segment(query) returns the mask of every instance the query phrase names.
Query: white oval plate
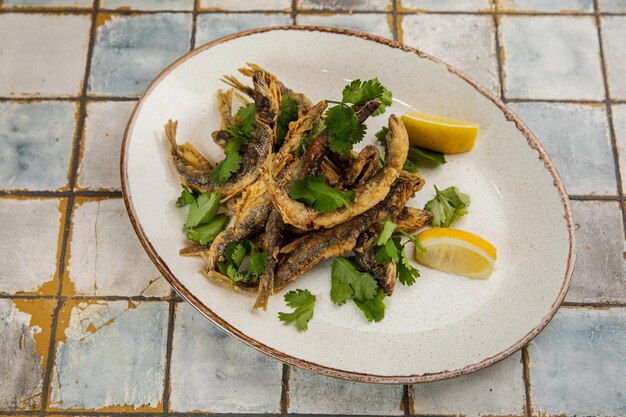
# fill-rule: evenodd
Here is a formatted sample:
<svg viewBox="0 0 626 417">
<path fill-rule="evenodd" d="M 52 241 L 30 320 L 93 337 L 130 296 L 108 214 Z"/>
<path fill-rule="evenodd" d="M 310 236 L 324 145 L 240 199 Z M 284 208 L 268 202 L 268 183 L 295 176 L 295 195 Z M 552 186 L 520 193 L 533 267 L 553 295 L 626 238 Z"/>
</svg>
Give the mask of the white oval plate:
<svg viewBox="0 0 626 417">
<path fill-rule="evenodd" d="M 386 383 L 410 383 L 437 380 L 471 372 L 507 357 L 533 338 L 548 323 L 566 293 L 573 265 L 572 219 L 565 191 L 552 163 L 535 137 L 505 105 L 469 78 L 433 57 L 378 37 L 335 29 L 286 27 L 251 31 L 223 38 L 194 51 L 175 62 L 154 81 L 136 107 L 127 127 L 122 152 L 122 172 L 124 197 L 133 226 L 152 260 L 179 293 L 217 326 L 259 350 L 289 364 L 327 375 L 356 381 Z M 369 324 L 354 304 L 337 307 L 329 301 L 330 262 L 323 262 L 287 288 L 307 288 L 318 298 L 308 332 L 297 332 L 294 326 L 284 326 L 277 318 L 278 311 L 288 311 L 280 294 L 271 298 L 267 312 L 252 310 L 253 296 L 238 294 L 206 280 L 201 273 L 203 259 L 179 257 L 178 251 L 186 244 L 182 227 L 187 211 L 174 205 L 181 188 L 170 162 L 162 125 L 169 119 L 179 120 L 179 141 L 189 141 L 215 162 L 224 156 L 209 136 L 219 125 L 215 96 L 222 74 L 233 74 L 246 62 L 254 62 L 276 74 L 287 85 L 310 96 L 311 100 L 338 99 L 342 88 L 349 80 L 377 78 L 394 93 L 394 103 L 384 116 L 368 120 L 368 136 L 361 146 L 374 142 L 373 133 L 386 123 L 387 115 L 413 109 L 432 114 L 478 122 L 480 129 L 475 148 L 469 153 L 449 156 L 447 165 L 422 171 L 428 185 L 408 205 L 420 207 L 433 196 L 433 184 L 443 188 L 454 184 L 473 198 L 469 212 L 455 227 L 477 233 L 492 242 L 498 249 L 497 267 L 489 280 L 472 280 L 420 267 L 423 276 L 411 287 L 398 285 L 392 297 L 386 298 L 386 318 L 380 323 Z"/>
</svg>

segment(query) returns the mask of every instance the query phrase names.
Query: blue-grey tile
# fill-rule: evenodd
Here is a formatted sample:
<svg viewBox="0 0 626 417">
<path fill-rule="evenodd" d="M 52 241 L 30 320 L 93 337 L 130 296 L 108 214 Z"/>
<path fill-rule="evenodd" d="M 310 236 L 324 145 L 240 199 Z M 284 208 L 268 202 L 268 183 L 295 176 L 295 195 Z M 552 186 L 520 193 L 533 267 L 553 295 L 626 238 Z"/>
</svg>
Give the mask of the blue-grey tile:
<svg viewBox="0 0 626 417">
<path fill-rule="evenodd" d="M 191 32 L 192 14 L 180 13 L 161 13 L 159 14 L 125 15 L 100 15 L 93 55 L 89 83 L 89 92 L 96 95 L 123 95 L 132 96 L 140 94 L 157 75 L 168 65 L 177 58 L 188 51 Z"/>
<path fill-rule="evenodd" d="M 282 364 L 259 353 L 218 329 L 190 305 L 184 303 L 178 305 L 176 310 L 172 357 L 170 406 L 173 411 L 180 412 L 198 411 L 211 412 L 235 412 L 276 413 L 280 412 Z"/>
<path fill-rule="evenodd" d="M 623 75 L 626 74 L 626 16 L 607 16 L 602 18 L 601 25 L 603 48 L 604 46 L 604 54 L 606 62 L 609 88 L 611 98 L 616 99 L 626 99 L 626 77 Z"/>
<path fill-rule="evenodd" d="M 237 11 L 260 10 L 290 10 L 292 2 L 291 0 L 257 0 L 253 1 L 247 0 L 199 0 L 199 4 L 200 10 L 217 11 Z"/>
<path fill-rule="evenodd" d="M 491 0 L 399 0 L 399 6 L 401 10 L 412 11 L 464 11 L 471 12 L 492 10 Z"/>
<path fill-rule="evenodd" d="M 621 13 L 626 12 L 626 0 L 598 0 L 598 3 L 600 11 L 603 12 Z"/>
<path fill-rule="evenodd" d="M 326 26 L 352 30 L 368 33 L 385 37 L 392 38 L 393 34 L 390 26 L 391 20 L 389 16 L 385 14 L 363 14 L 356 13 L 348 15 L 297 15 L 297 24 L 300 25 Z"/>
<path fill-rule="evenodd" d="M 626 190 L 626 104 L 612 104 L 612 113 L 614 126 L 614 130 L 616 138 L 617 151 L 619 156 L 619 161 L 622 183 L 622 189 Z"/>
<path fill-rule="evenodd" d="M 99 5 L 101 9 L 114 10 L 114 9 L 137 10 L 150 10 L 148 11 L 159 10 L 189 11 L 193 10 L 193 6 L 194 0 L 100 0 Z"/>
<path fill-rule="evenodd" d="M 624 235 L 621 209 L 618 202 L 604 201 L 571 201 L 576 230 L 577 243 L 576 248 L 576 266 L 566 301 L 591 303 L 596 302 L 615 302 L 622 303 L 626 302 L 626 284 L 624 252 Z"/>
<path fill-rule="evenodd" d="M 93 5 L 93 0 L 5 0 L 0 2 L 0 6 L 7 8 L 21 8 L 40 7 L 63 8 L 83 8 L 90 9 Z"/>
<path fill-rule="evenodd" d="M 531 394 L 533 411 L 540 415 L 573 415 L 622 416 L 626 415 L 626 378 L 624 377 L 626 368 L 626 310 L 622 308 L 605 310 L 597 309 L 565 309 L 560 310 L 545 330 L 529 345 Z"/>
<path fill-rule="evenodd" d="M 498 3 L 498 11 L 505 11 L 542 12 L 558 13 L 561 12 L 571 13 L 582 12 L 594 12 L 593 0 L 508 0 L 496 0 Z"/>
<path fill-rule="evenodd" d="M 57 343 L 49 406 L 53 409 L 79 409 L 94 410 L 113 407 L 127 411 L 160 411 L 162 407 L 162 397 L 164 388 L 166 337 L 168 322 L 168 302 L 98 301 L 69 301 L 62 307 L 59 317 L 59 328 L 56 335 Z"/>
<path fill-rule="evenodd" d="M 304 10 L 334 10 L 351 11 L 356 10 L 379 11 L 387 11 L 392 9 L 392 0 L 299 0 L 298 4 L 298 8 Z"/>
<path fill-rule="evenodd" d="M 592 16 L 501 16 L 499 32 L 502 55 L 505 95 L 509 98 L 562 99 L 590 99 L 599 100 L 604 98 L 604 92 L 599 55 L 599 45 L 595 21 Z"/>
<path fill-rule="evenodd" d="M 289 413 L 318 414 L 355 414 L 400 415 L 404 414 L 401 408 L 403 391 L 401 386 L 354 383 L 310 373 L 296 368 L 292 368 L 289 385 Z"/>
<path fill-rule="evenodd" d="M 260 13 L 248 13 L 244 14 L 238 13 L 203 13 L 198 15 L 197 19 L 196 40 L 196 47 L 224 36 L 251 29 L 269 26 L 276 26 L 291 25 L 292 21 L 290 14 L 280 14 L 282 13 L 267 15 Z"/>
<path fill-rule="evenodd" d="M 5 102 L 0 104 L 0 182 L 0 189 L 54 190 L 66 186 L 68 181 L 68 174 L 77 110 L 77 104 L 64 102 L 18 103 Z"/>
<path fill-rule="evenodd" d="M 509 105 L 537 136 L 548 152 L 563 180 L 568 193 L 572 195 L 586 194 L 609 195 L 617 195 L 617 183 L 615 173 L 615 168 L 608 127 L 608 123 L 604 106 L 600 105 L 568 104 L 562 103 L 516 103 Z"/>
</svg>

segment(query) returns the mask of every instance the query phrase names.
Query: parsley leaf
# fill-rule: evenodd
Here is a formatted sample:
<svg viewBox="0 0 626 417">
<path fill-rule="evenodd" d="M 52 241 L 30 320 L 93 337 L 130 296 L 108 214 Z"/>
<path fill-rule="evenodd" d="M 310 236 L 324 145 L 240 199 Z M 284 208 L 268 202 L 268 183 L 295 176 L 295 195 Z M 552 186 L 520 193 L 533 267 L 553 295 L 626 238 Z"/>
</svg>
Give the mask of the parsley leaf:
<svg viewBox="0 0 626 417">
<path fill-rule="evenodd" d="M 260 276 L 265 272 L 266 266 L 268 262 L 268 254 L 264 251 L 259 251 L 255 244 L 251 244 L 250 261 L 250 274 Z"/>
<path fill-rule="evenodd" d="M 383 114 L 386 110 L 387 106 L 390 106 L 392 103 L 392 95 L 391 91 L 384 87 L 383 86 L 384 90 L 382 94 L 379 98 L 381 102 L 381 104 L 378 108 L 372 115 L 373 117 Z"/>
<path fill-rule="evenodd" d="M 198 196 L 197 193 L 194 192 L 190 190 L 183 184 L 181 184 L 183 189 L 180 196 L 179 197 L 176 202 L 176 206 L 178 207 L 182 207 L 188 204 L 191 204 L 195 202 Z"/>
<path fill-rule="evenodd" d="M 407 255 L 405 246 L 403 246 L 400 255 L 400 260 L 396 263 L 396 267 L 397 277 L 401 284 L 408 286 L 412 285 L 416 282 L 416 278 L 420 277 L 420 272 L 409 263 Z"/>
<path fill-rule="evenodd" d="M 214 240 L 217 235 L 226 227 L 230 220 L 228 216 L 224 214 L 218 214 L 207 223 L 204 223 L 188 229 L 186 235 L 188 239 L 198 242 L 202 245 L 206 245 Z"/>
<path fill-rule="evenodd" d="M 352 299 L 363 301 L 371 299 L 376 295 L 378 284 L 371 274 L 365 272 L 359 271 L 354 263 L 346 258 L 338 257 L 333 260 L 331 271 L 331 288 L 330 295 L 333 302 L 338 305 L 343 305 L 347 300 Z"/>
<path fill-rule="evenodd" d="M 332 151 L 347 157 L 354 144 L 359 143 L 364 137 L 366 126 L 360 123 L 354 110 L 350 107 L 341 104 L 331 108 L 326 111 L 324 120 L 326 125 L 329 137 L 329 146 Z"/>
<path fill-rule="evenodd" d="M 415 244 L 418 249 L 424 251 L 417 238 L 409 234 L 398 228 L 396 224 L 389 220 L 385 220 L 382 224 L 383 228 L 376 242 L 379 247 L 376 253 L 375 258 L 378 263 L 384 264 L 391 261 L 396 264 L 396 276 L 401 283 L 408 286 L 413 285 L 420 274 L 419 270 L 413 267 L 409 262 L 405 247 L 397 237 L 392 237 L 393 232 L 398 232 L 402 234 Z"/>
<path fill-rule="evenodd" d="M 298 119 L 298 106 L 296 102 L 291 98 L 287 96 L 284 96 L 281 101 L 279 109 L 279 114 L 277 119 L 276 132 L 276 145 L 279 146 L 283 143 L 286 135 L 289 129 L 289 123 Z"/>
<path fill-rule="evenodd" d="M 219 193 L 203 193 L 193 202 L 190 205 L 186 221 L 184 225 L 187 228 L 192 228 L 207 222 L 213 218 L 219 209 L 221 197 Z"/>
<path fill-rule="evenodd" d="M 308 328 L 308 323 L 314 315 L 314 306 L 317 298 L 307 290 L 298 290 L 288 292 L 284 297 L 286 304 L 295 310 L 291 313 L 279 312 L 277 317 L 286 324 L 294 322 L 299 331 L 306 331 Z"/>
<path fill-rule="evenodd" d="M 353 191 L 342 191 L 327 185 L 324 177 L 320 175 L 316 176 L 308 176 L 301 180 L 294 181 L 289 192 L 290 197 L 311 206 L 321 213 L 330 212 L 342 207 L 348 207 L 350 203 L 354 201 L 355 195 Z"/>
<path fill-rule="evenodd" d="M 263 274 L 268 260 L 267 254 L 259 249 L 255 244 L 245 239 L 242 239 L 238 241 L 227 243 L 224 253 L 225 261 L 218 262 L 218 270 L 223 274 L 228 276 L 233 282 L 242 282 L 249 283 L 256 282 L 259 276 Z M 246 270 L 244 263 L 245 257 L 249 255 L 249 268 Z"/>
<path fill-rule="evenodd" d="M 466 209 L 470 204 L 470 197 L 466 194 L 460 192 L 457 188 L 453 186 L 441 191 L 435 185 L 436 197 L 425 204 L 425 209 L 433 214 L 432 225 L 440 227 L 449 227 L 451 223 L 468 213 Z"/>
<path fill-rule="evenodd" d="M 342 90 L 343 103 L 350 103 L 355 104 L 379 98 L 385 93 L 385 87 L 376 78 L 362 82 L 358 79 L 353 81 Z"/>
<path fill-rule="evenodd" d="M 358 308 L 362 311 L 369 322 L 380 322 L 384 318 L 385 310 L 385 305 L 383 301 L 385 297 L 385 293 L 380 288 L 375 296 L 369 300 L 360 301 L 353 299 Z"/>
</svg>

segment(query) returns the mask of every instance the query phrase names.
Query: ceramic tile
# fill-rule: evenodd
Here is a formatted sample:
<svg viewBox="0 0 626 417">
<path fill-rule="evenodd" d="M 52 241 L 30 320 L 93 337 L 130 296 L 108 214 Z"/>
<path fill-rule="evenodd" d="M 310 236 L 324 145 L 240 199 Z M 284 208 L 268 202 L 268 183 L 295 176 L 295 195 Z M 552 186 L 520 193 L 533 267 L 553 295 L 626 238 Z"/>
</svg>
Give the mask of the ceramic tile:
<svg viewBox="0 0 626 417">
<path fill-rule="evenodd" d="M 615 103 L 612 107 L 612 112 L 615 136 L 616 138 L 616 142 L 622 181 L 622 189 L 626 190 L 626 104 L 622 104 L 616 105 Z"/>
<path fill-rule="evenodd" d="M 291 368 L 289 387 L 289 413 L 341 414 L 368 414 L 401 415 L 405 412 L 401 409 L 403 390 L 402 386 L 367 384 L 350 382 L 318 375 L 295 368 Z"/>
<path fill-rule="evenodd" d="M 69 166 L 78 108 L 77 104 L 68 102 L 49 102 L 29 103 L 1 102 L 0 107 L 0 163 L 0 189 L 52 190 L 67 187 Z"/>
<path fill-rule="evenodd" d="M 626 12 L 626 0 L 599 0 L 598 3 L 600 12 L 604 12 L 621 13 Z"/>
<path fill-rule="evenodd" d="M 248 13 L 244 14 L 238 13 L 204 13 L 198 15 L 197 19 L 196 38 L 196 47 L 221 37 L 243 31 L 268 26 L 274 26 L 291 25 L 292 21 L 291 15 L 287 14 L 276 14 L 266 15 L 262 13 Z"/>
<path fill-rule="evenodd" d="M 491 10 L 491 0 L 399 0 L 401 10 L 414 11 L 419 11 L 423 10 L 432 11 L 466 11 L 470 12 Z"/>
<path fill-rule="evenodd" d="M 126 124 L 135 105 L 136 101 L 120 102 L 90 102 L 87 106 L 87 114 L 83 138 L 83 147 L 81 160 L 78 170 L 77 184 L 80 189 L 110 190 L 117 190 L 121 189 L 119 162 L 120 160 L 121 145 Z"/>
<path fill-rule="evenodd" d="M 180 412 L 196 411 L 211 412 L 229 412 L 280 413 L 282 364 L 246 346 L 239 341 L 219 330 L 187 303 L 177 304 L 173 342 L 170 404 L 173 411 Z"/>
<path fill-rule="evenodd" d="M 0 14 L 0 81 L 0 96 L 22 97 L 27 96 L 75 96 L 79 95 L 85 70 L 90 24 L 89 16 L 83 15 L 14 14 Z"/>
<path fill-rule="evenodd" d="M 576 228 L 577 243 L 576 248 L 576 264 L 570 288 L 566 297 L 566 301 L 591 303 L 596 302 L 626 302 L 626 283 L 624 253 L 624 236 L 621 211 L 618 202 L 571 201 Z"/>
<path fill-rule="evenodd" d="M 57 253 L 59 249 L 59 243 L 62 215 L 65 205 L 59 199 L 19 199 L 1 198 L 0 203 L 0 252 L 2 256 L 2 268 L 0 272 L 0 293 L 7 294 L 15 294 L 20 293 L 50 295 L 56 294 L 58 285 L 57 272 Z M 31 260 L 36 253 L 36 261 Z"/>
<path fill-rule="evenodd" d="M 389 0 L 299 0 L 298 5 L 298 9 L 305 10 L 324 10 L 328 11 L 333 10 L 344 10 L 351 11 L 356 10 L 379 11 L 391 11 L 392 7 L 392 2 Z"/>
<path fill-rule="evenodd" d="M 168 302 L 97 301 L 89 302 L 69 301 L 60 310 L 59 327 L 56 334 L 57 342 L 49 406 L 52 409 L 68 409 L 91 410 L 107 408 L 128 411 L 158 411 L 162 409 L 168 308 Z"/>
<path fill-rule="evenodd" d="M 291 8 L 291 0 L 255 0 L 254 2 L 247 0 L 199 0 L 199 5 L 201 10 L 220 10 L 235 11 L 258 10 L 287 10 Z"/>
<path fill-rule="evenodd" d="M 404 16 L 401 22 L 403 42 L 435 56 L 458 68 L 493 92 L 499 95 L 499 87 L 493 18 L 489 16 L 421 14 Z"/>
<path fill-rule="evenodd" d="M 56 301 L 48 300 L 0 299 L 0 365 L 0 397 L 0 410 L 20 410 L 37 409 L 41 407 L 43 383 L 43 375 L 46 365 L 50 336 L 50 331 L 52 316 Z"/>
<path fill-rule="evenodd" d="M 602 38 L 607 70 L 609 89 L 611 98 L 616 99 L 626 99 L 626 77 L 623 76 L 626 72 L 626 41 L 626 16 L 608 16 L 602 18 L 601 24 Z"/>
<path fill-rule="evenodd" d="M 560 13 L 593 12 L 594 8 L 593 4 L 593 0 L 507 0 L 496 0 L 498 3 L 498 11 L 545 12 L 556 13 Z"/>
<path fill-rule="evenodd" d="M 626 309 L 607 309 L 561 309 L 543 332 L 529 345 L 530 361 L 530 379 L 533 410 L 538 414 L 557 415 L 574 415 L 621 416 L 626 415 L 626 379 L 623 374 L 626 367 Z"/>
<path fill-rule="evenodd" d="M 564 182 L 567 192 L 571 195 L 585 195 L 589 194 L 606 195 L 617 195 L 617 190 L 614 161 L 605 109 L 603 105 L 592 105 L 553 103 L 513 103 L 509 105 L 536 135 L 546 149 Z"/>
<path fill-rule="evenodd" d="M 569 16 L 543 16 L 539 17 L 517 16 L 501 16 L 500 21 L 500 41 L 503 63 L 505 95 L 509 98 L 570 99 L 587 99 L 600 100 L 604 98 L 604 91 L 599 56 L 599 45 L 594 18 L 590 16 L 573 17 Z"/>
<path fill-rule="evenodd" d="M 357 13 L 349 15 L 297 15 L 297 25 L 303 25 L 326 26 L 339 28 L 364 32 L 389 38 L 393 38 L 391 26 L 391 20 L 386 14 L 360 14 Z"/>
<path fill-rule="evenodd" d="M 415 412 L 419 414 L 438 415 L 463 415 L 469 417 L 476 416 L 495 415 L 524 416 L 525 394 L 523 375 L 523 366 L 519 352 L 492 366 L 478 372 L 444 381 L 424 384 L 420 384 L 412 386 Z"/>
<path fill-rule="evenodd" d="M 34 7 L 51 8 L 75 8 L 90 9 L 93 5 L 93 0 L 4 0 L 0 5 L 5 8 L 30 8 Z"/>
<path fill-rule="evenodd" d="M 151 262 L 141 246 L 130 223 L 123 201 L 118 199 L 84 201 L 76 207 L 72 219 L 72 227 L 67 274 L 69 281 L 63 288 L 63 292 L 68 295 L 115 296 L 167 296 L 170 292 L 169 285 Z"/>
<path fill-rule="evenodd" d="M 100 0 L 100 8 L 110 10 L 162 10 L 189 11 L 193 10 L 194 4 L 194 0 Z"/>
<path fill-rule="evenodd" d="M 174 60 L 188 51 L 191 33 L 191 14 L 181 13 L 158 13 L 160 14 L 116 15 L 99 14 L 98 27 L 94 48 L 89 83 L 89 93 L 96 95 L 110 95 L 133 96 L 140 94 L 161 71 Z"/>
</svg>

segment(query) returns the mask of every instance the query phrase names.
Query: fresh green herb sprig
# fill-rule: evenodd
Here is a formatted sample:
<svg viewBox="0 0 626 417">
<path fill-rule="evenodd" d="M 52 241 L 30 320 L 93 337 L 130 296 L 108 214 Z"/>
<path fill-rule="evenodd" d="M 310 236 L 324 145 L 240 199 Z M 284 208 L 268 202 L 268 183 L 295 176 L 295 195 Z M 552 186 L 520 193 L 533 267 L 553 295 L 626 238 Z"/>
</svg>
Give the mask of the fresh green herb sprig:
<svg viewBox="0 0 626 417">
<path fill-rule="evenodd" d="M 416 238 L 398 228 L 396 224 L 389 220 L 382 221 L 383 228 L 376 242 L 378 247 L 375 257 L 377 262 L 382 264 L 392 261 L 396 266 L 396 275 L 401 284 L 409 286 L 413 285 L 420 274 L 419 270 L 410 264 L 406 251 L 405 244 L 402 244 L 400 239 L 391 235 L 396 231 L 407 237 L 410 241 L 414 243 L 419 250 L 423 250 L 422 246 Z"/>
<path fill-rule="evenodd" d="M 300 332 L 308 330 L 308 324 L 314 314 L 314 306 L 317 298 L 307 290 L 296 289 L 285 294 L 284 299 L 288 306 L 294 309 L 292 313 L 280 312 L 278 314 L 279 319 L 286 324 L 294 323 Z"/>
<path fill-rule="evenodd" d="M 246 239 L 241 240 L 227 244 L 224 253 L 225 260 L 218 263 L 218 270 L 223 274 L 229 277 L 234 284 L 238 282 L 249 283 L 254 283 L 258 281 L 259 276 L 264 273 L 268 260 L 266 252 L 262 251 L 252 242 Z M 243 260 L 249 255 L 249 266 L 247 269 Z"/>
<path fill-rule="evenodd" d="M 352 191 L 342 191 L 327 185 L 324 177 L 320 175 L 316 176 L 308 176 L 300 180 L 294 181 L 289 192 L 290 197 L 311 206 L 316 210 L 323 213 L 334 211 L 342 207 L 348 207 L 354 200 L 356 194 Z"/>
<path fill-rule="evenodd" d="M 454 222 L 468 213 L 467 207 L 470 205 L 470 196 L 459 191 L 457 187 L 452 186 L 440 191 L 435 184 L 436 197 L 426 203 L 425 210 L 431 212 L 433 216 L 431 224 L 438 227 L 448 227 Z"/>
<path fill-rule="evenodd" d="M 407 157 L 403 166 L 403 170 L 412 173 L 417 172 L 419 166 L 429 166 L 445 164 L 446 162 L 445 156 L 443 153 L 414 146 L 409 146 Z M 379 143 L 384 146 L 386 145 L 386 139 L 388 132 L 388 127 L 382 127 L 375 135 Z"/>
<path fill-rule="evenodd" d="M 295 100 L 287 96 L 283 96 L 280 104 L 276 127 L 276 146 L 279 147 L 283 144 L 284 140 L 289 129 L 289 123 L 298 120 L 298 106 Z"/>
<path fill-rule="evenodd" d="M 190 190 L 184 185 L 182 185 L 183 190 L 176 202 L 177 207 L 189 206 L 187 218 L 184 224 L 187 238 L 203 245 L 206 245 L 214 240 L 217 235 L 225 228 L 229 221 L 229 217 L 224 214 L 217 214 L 220 206 L 220 201 L 221 197 L 219 193 L 198 193 Z"/>
</svg>

